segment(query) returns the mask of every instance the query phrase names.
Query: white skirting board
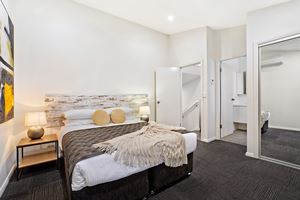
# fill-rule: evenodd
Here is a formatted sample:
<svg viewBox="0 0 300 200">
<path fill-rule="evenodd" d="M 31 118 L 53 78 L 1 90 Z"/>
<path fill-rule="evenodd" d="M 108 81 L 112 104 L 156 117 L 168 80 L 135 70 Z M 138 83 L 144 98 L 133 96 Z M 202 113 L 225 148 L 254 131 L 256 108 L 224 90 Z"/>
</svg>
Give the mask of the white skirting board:
<svg viewBox="0 0 300 200">
<path fill-rule="evenodd" d="M 247 157 L 258 158 L 254 156 L 254 153 L 248 152 L 247 152 L 245 154 Z"/>
<path fill-rule="evenodd" d="M 277 126 L 269 125 L 269 128 L 280 129 L 285 130 L 296 131 L 300 131 L 300 129 L 296 128 L 291 128 L 287 127 Z"/>
<path fill-rule="evenodd" d="M 1 184 L 0 191 L 0 197 L 2 196 L 9 182 L 11 177 L 13 174 L 16 167 L 16 164 L 14 164 L 11 169 L 2 185 Z"/>
<path fill-rule="evenodd" d="M 300 166 L 296 164 L 287 162 L 280 160 L 274 159 L 269 157 L 263 156 L 262 155 L 259 159 L 263 160 L 277 164 L 289 167 L 300 170 Z"/>
<path fill-rule="evenodd" d="M 211 137 L 213 138 L 205 139 L 201 139 L 201 141 L 208 143 L 212 142 L 212 141 L 216 140 L 216 137 Z"/>
</svg>

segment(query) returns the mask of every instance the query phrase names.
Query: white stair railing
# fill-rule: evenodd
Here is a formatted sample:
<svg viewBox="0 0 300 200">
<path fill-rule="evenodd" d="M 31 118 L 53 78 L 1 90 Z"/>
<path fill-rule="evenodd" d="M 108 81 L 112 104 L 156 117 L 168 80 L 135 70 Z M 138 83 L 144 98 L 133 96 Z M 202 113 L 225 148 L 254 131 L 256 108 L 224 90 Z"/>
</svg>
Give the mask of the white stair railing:
<svg viewBox="0 0 300 200">
<path fill-rule="evenodd" d="M 182 118 L 183 118 L 188 114 L 194 110 L 199 106 L 199 100 L 196 101 L 192 104 L 186 109 L 183 111 Z"/>
</svg>

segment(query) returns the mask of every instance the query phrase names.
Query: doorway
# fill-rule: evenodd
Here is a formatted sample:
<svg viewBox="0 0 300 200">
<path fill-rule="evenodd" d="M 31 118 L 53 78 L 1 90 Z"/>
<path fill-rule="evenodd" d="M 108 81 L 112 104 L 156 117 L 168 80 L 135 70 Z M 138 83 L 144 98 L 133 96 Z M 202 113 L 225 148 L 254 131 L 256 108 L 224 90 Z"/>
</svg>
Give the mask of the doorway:
<svg viewBox="0 0 300 200">
<path fill-rule="evenodd" d="M 189 66 L 181 69 L 181 76 L 182 80 L 181 85 L 182 94 L 181 92 L 182 100 L 182 126 L 186 128 L 187 130 L 195 132 L 200 132 L 201 126 L 200 119 L 201 115 L 200 111 L 201 111 L 200 107 L 201 91 L 201 69 L 199 66 L 195 65 L 193 66 Z"/>
<path fill-rule="evenodd" d="M 176 126 L 181 126 L 185 127 L 188 131 L 197 132 L 200 136 L 201 122 L 201 102 L 201 62 L 194 64 L 180 67 L 158 68 L 156 70 L 156 119 L 158 123 L 161 123 Z"/>
<path fill-rule="evenodd" d="M 220 139 L 224 141 L 246 146 L 247 144 L 247 105 L 246 82 L 246 56 L 242 56 L 244 57 L 239 57 L 221 61 L 220 90 L 220 120 L 221 124 L 220 129 Z"/>
</svg>

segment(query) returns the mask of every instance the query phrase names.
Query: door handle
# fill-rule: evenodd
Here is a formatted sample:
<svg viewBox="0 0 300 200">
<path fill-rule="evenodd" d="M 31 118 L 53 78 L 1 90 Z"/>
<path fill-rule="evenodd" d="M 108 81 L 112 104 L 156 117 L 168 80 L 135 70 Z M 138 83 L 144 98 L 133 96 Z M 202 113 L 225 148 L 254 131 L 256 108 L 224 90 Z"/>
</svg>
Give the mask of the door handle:
<svg viewBox="0 0 300 200">
<path fill-rule="evenodd" d="M 157 101 L 157 104 L 160 104 L 160 101 Z"/>
</svg>

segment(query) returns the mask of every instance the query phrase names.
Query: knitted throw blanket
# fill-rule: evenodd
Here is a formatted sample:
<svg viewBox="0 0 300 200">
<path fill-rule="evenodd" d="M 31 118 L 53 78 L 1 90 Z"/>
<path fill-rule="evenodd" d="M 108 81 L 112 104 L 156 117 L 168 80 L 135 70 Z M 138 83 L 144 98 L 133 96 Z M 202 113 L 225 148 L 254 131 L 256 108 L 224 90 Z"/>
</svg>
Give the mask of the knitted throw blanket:
<svg viewBox="0 0 300 200">
<path fill-rule="evenodd" d="M 137 131 L 124 135 L 114 138 L 110 140 L 93 145 L 93 147 L 104 153 L 113 154 L 115 151 L 114 157 L 115 161 L 133 167 L 152 167 L 160 164 L 164 162 L 166 166 L 172 167 L 176 167 L 181 166 L 187 163 L 187 157 L 185 145 L 185 141 L 181 133 L 175 132 L 171 130 L 181 130 L 184 128 L 155 124 L 157 123 L 151 122 L 148 125 Z"/>
</svg>

